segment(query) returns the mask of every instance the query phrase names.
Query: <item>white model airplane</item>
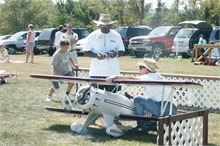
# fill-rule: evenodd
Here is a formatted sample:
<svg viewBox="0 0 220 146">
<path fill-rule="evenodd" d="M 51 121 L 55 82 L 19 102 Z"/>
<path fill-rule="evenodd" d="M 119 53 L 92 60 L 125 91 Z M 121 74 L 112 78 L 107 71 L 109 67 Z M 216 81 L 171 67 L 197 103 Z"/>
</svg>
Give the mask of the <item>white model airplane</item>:
<svg viewBox="0 0 220 146">
<path fill-rule="evenodd" d="M 48 107 L 47 110 L 60 112 L 64 112 L 78 114 L 89 115 L 84 123 L 85 124 L 75 123 L 71 124 L 71 130 L 78 133 L 83 132 L 86 128 L 100 117 L 103 116 L 106 126 L 106 133 L 114 137 L 118 137 L 123 135 L 125 133 L 117 127 L 113 126 L 114 119 L 117 118 L 136 119 L 134 120 L 147 119 L 152 121 L 156 121 L 155 118 L 151 117 L 135 116 L 134 113 L 133 99 L 127 96 L 120 91 L 117 93 L 113 93 L 101 90 L 92 86 L 87 85 L 80 88 L 76 94 L 75 103 L 70 106 L 77 105 L 71 109 L 66 109 L 66 105 L 64 105 L 64 108 L 54 108 Z M 201 88 L 203 85 L 192 82 L 184 81 L 151 81 L 129 80 L 114 80 L 112 84 L 120 86 L 123 84 L 138 85 L 136 86 L 145 85 L 155 85 L 172 86 L 172 90 L 170 95 L 168 99 L 165 103 L 161 108 L 161 116 L 165 110 L 169 101 L 171 103 L 170 114 L 171 114 L 173 100 L 172 100 L 174 90 L 178 87 L 195 88 Z M 75 83 L 77 82 L 93 84 L 92 83 L 104 84 L 108 84 L 105 79 L 84 78 L 78 77 L 72 77 L 60 76 L 48 75 L 34 74 L 30 76 L 34 78 L 45 79 L 49 79 L 50 81 L 69 82 Z M 80 109 L 73 109 L 77 107 Z"/>
</svg>

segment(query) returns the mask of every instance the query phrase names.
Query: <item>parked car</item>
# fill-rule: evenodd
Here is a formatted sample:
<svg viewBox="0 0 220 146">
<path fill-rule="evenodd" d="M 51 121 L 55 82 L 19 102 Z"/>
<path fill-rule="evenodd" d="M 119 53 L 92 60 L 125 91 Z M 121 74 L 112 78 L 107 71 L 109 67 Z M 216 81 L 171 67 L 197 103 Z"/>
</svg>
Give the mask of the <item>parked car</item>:
<svg viewBox="0 0 220 146">
<path fill-rule="evenodd" d="M 46 28 L 45 30 L 44 28 L 38 39 L 38 43 L 37 48 L 40 49 L 47 50 L 49 55 L 52 56 L 53 54 L 53 53 L 57 50 L 53 48 L 54 44 L 55 34 L 58 30 L 58 28 Z M 89 31 L 85 28 L 73 28 L 73 31 L 78 34 L 78 38 L 79 40 L 85 38 L 87 35 L 88 37 Z M 63 32 L 65 33 L 66 31 L 66 27 Z"/>
<path fill-rule="evenodd" d="M 0 36 L 0 40 L 6 40 L 12 36 L 13 35 L 2 35 L 4 36 Z"/>
<path fill-rule="evenodd" d="M 15 54 L 17 52 L 23 52 L 25 51 L 25 47 L 27 39 L 27 35 L 28 31 L 22 31 L 18 32 L 10 37 L 9 39 L 5 40 L 1 40 L 1 41 L 3 44 L 8 50 L 10 54 Z M 36 36 L 39 36 L 40 32 L 41 31 L 36 31 Z"/>
<path fill-rule="evenodd" d="M 212 26 L 206 22 L 204 21 L 196 20 L 194 21 L 185 21 L 178 24 L 179 25 L 185 28 L 183 29 L 181 29 L 178 33 L 174 39 L 174 44 L 172 48 L 172 50 L 173 54 L 177 54 L 176 53 L 180 54 L 184 57 L 188 57 L 191 56 L 192 52 L 193 47 L 194 49 L 194 44 L 198 43 L 200 34 L 203 34 L 204 38 L 208 43 L 210 34 L 212 31 Z M 176 55 L 172 55 L 174 56 Z"/>
<path fill-rule="evenodd" d="M 171 49 L 173 45 L 173 40 L 176 35 L 182 27 L 178 26 L 161 26 L 163 27 L 158 27 L 153 30 L 147 35 L 134 37 L 130 39 L 129 43 L 128 48 L 136 57 L 141 57 L 145 55 L 146 54 L 148 54 L 157 58 L 162 54 L 165 55 L 171 52 Z"/>
<path fill-rule="evenodd" d="M 210 41 L 214 41 L 216 43 L 220 43 L 220 26 L 216 27 L 215 26 L 215 30 L 214 28 L 210 35 L 209 40 Z"/>
<path fill-rule="evenodd" d="M 83 49 L 86 39 L 87 38 L 84 38 L 80 40 L 76 43 L 76 49 L 78 56 L 83 56 L 84 55 L 84 51 L 81 50 Z"/>
<path fill-rule="evenodd" d="M 121 26 L 117 28 L 116 29 L 115 31 L 119 33 L 121 35 L 126 51 L 127 51 L 129 43 L 129 39 L 133 37 L 138 36 L 148 35 L 152 30 L 153 29 L 147 26 Z"/>
</svg>

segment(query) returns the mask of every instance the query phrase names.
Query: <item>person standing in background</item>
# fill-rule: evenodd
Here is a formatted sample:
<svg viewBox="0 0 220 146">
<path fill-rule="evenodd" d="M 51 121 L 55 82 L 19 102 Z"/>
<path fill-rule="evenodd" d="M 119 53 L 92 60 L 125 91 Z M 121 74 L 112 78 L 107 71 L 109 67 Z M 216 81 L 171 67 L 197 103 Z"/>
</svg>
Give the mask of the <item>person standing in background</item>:
<svg viewBox="0 0 220 146">
<path fill-rule="evenodd" d="M 35 46 L 35 38 L 36 34 L 34 30 L 33 31 L 34 27 L 32 24 L 29 24 L 28 27 L 29 31 L 27 35 L 27 39 L 26 50 L 26 63 L 28 63 L 28 60 L 30 55 L 31 57 L 31 61 L 29 63 L 34 63 L 33 61 L 34 55 L 33 50 Z"/>
<path fill-rule="evenodd" d="M 55 33 L 54 47 L 54 49 L 55 47 L 57 51 L 60 47 L 60 45 L 61 37 L 63 33 L 63 25 L 59 25 L 59 31 Z"/>
<path fill-rule="evenodd" d="M 198 43 L 199 45 L 206 44 L 207 44 L 207 42 L 204 38 L 204 35 L 202 34 L 199 35 L 199 39 Z M 196 52 L 200 55 L 202 55 L 206 50 L 206 48 L 202 48 L 197 50 L 199 52 Z M 192 54 L 192 58 L 191 62 L 195 62 L 194 58 L 195 58 L 196 51 L 194 47 Z M 205 61 L 204 59 L 203 61 Z"/>
<path fill-rule="evenodd" d="M 69 40 L 70 43 L 68 51 L 69 49 L 70 53 L 70 57 L 73 61 L 75 65 L 75 66 L 76 67 L 72 68 L 72 72 L 74 72 L 74 70 L 78 68 L 78 62 L 76 49 L 75 49 L 77 41 L 78 41 L 78 36 L 77 34 L 73 32 L 73 25 L 70 23 L 68 23 L 66 27 L 67 27 L 67 32 L 62 34 L 61 36 L 61 40 Z"/>
</svg>

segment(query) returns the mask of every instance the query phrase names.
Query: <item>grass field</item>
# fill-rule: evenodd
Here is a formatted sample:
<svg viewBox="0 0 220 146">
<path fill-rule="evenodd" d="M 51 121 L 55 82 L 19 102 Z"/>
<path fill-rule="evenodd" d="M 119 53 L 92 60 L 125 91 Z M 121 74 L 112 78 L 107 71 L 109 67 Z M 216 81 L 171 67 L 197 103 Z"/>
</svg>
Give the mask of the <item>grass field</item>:
<svg viewBox="0 0 220 146">
<path fill-rule="evenodd" d="M 103 120 L 100 120 L 98 126 L 91 126 L 88 130 L 88 134 L 82 135 L 77 135 L 70 132 L 70 125 L 74 122 L 82 122 L 86 118 L 60 113 L 56 113 L 47 111 L 43 108 L 49 103 L 45 103 L 45 97 L 47 94 L 50 86 L 47 80 L 39 80 L 28 77 L 29 75 L 35 73 L 50 74 L 51 70 L 50 61 L 51 63 L 51 58 L 46 55 L 35 56 L 35 64 L 0 64 L 0 69 L 6 70 L 12 72 L 17 71 L 19 75 L 17 80 L 15 77 L 8 80 L 8 84 L 0 86 L 0 146 L 34 146 L 51 145 L 55 146 L 76 145 L 126 145 L 130 146 L 137 145 L 156 145 L 156 137 L 155 133 L 136 134 L 130 133 L 126 133 L 126 135 L 117 139 L 111 138 L 105 134 L 105 129 L 103 128 Z M 192 74 L 199 75 L 220 76 L 220 67 L 206 66 L 195 66 L 187 59 L 180 61 L 173 59 L 161 59 L 158 63 L 160 70 L 160 72 L 165 73 Z M 220 128 L 219 124 L 220 118 L 220 114 L 212 114 L 209 115 L 209 145 L 220 145 Z M 140 59 L 127 56 L 120 59 L 121 69 L 132 71 L 137 70 L 136 64 Z M 90 59 L 86 57 L 79 57 L 79 63 L 80 67 L 89 67 Z M 12 60 L 24 60 L 25 56 L 22 54 L 10 56 Z"/>
</svg>

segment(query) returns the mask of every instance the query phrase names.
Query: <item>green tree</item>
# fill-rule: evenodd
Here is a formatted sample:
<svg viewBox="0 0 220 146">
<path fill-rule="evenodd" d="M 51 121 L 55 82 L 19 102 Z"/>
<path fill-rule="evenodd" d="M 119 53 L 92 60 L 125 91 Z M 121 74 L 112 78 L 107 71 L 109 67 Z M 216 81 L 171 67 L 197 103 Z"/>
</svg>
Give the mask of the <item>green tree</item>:
<svg viewBox="0 0 220 146">
<path fill-rule="evenodd" d="M 51 16 L 51 10 L 53 10 L 53 4 L 51 0 L 5 0 L 3 4 L 1 4 L 0 11 L 1 9 L 0 26 L 1 34 L 11 34 L 22 30 L 26 30 L 27 29 L 27 25 L 31 23 L 35 26 L 36 29 L 43 28 L 49 25 L 49 21 Z"/>
<path fill-rule="evenodd" d="M 220 0 L 206 0 L 202 2 L 201 5 L 201 10 L 203 13 L 203 19 L 207 21 L 208 22 L 213 25 L 218 26 L 220 25 Z"/>
</svg>

